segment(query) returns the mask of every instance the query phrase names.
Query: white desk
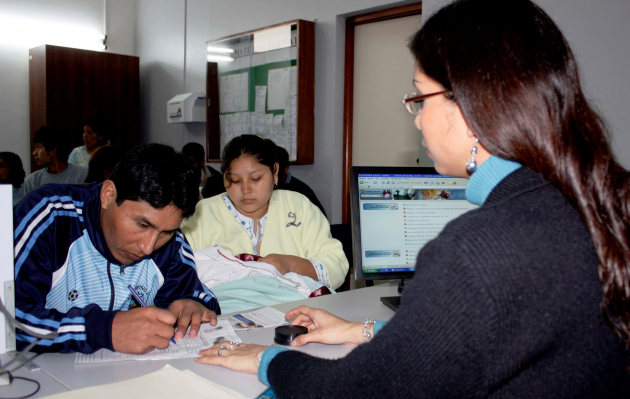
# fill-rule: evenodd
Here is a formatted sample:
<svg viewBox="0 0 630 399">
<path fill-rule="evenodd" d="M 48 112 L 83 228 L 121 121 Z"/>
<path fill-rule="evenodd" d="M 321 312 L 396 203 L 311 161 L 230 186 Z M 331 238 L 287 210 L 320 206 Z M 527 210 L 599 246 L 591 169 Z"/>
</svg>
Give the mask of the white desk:
<svg viewBox="0 0 630 399">
<path fill-rule="evenodd" d="M 259 382 L 257 376 L 233 371 L 217 366 L 196 364 L 193 358 L 183 359 L 128 362 L 118 362 L 88 365 L 76 365 L 74 354 L 57 354 L 43 354 L 34 361 L 41 367 L 41 373 L 47 373 L 56 383 L 39 396 L 64 391 L 58 387 L 63 386 L 68 390 L 109 383 L 140 376 L 157 370 L 168 364 L 181 370 L 190 370 L 212 381 L 239 392 L 248 397 L 255 397 L 265 390 L 266 386 Z M 393 283 L 343 292 L 335 295 L 329 295 L 276 305 L 273 307 L 284 312 L 302 304 L 325 309 L 343 318 L 353 321 L 362 321 L 368 318 L 379 320 L 389 320 L 394 313 L 380 302 L 379 297 L 397 295 L 397 285 Z M 340 345 L 308 344 L 298 349 L 320 357 L 331 358 L 342 357 L 351 350 L 352 346 Z M 273 344 L 274 328 L 266 328 L 237 332 L 243 342 L 269 345 Z"/>
<path fill-rule="evenodd" d="M 28 368 L 15 366 L 11 368 L 11 372 L 14 377 L 16 376 L 28 378 L 35 380 L 40 383 L 40 388 L 38 392 L 34 397 L 40 397 L 50 395 L 64 391 L 66 388 L 53 378 L 41 370 L 36 370 L 30 371 Z M 19 397 L 29 394 L 36 389 L 36 384 L 21 380 L 15 379 L 12 384 L 0 386 L 0 398 Z M 8 363 L 13 358 L 6 354 L 0 355 L 0 361 L 3 365 Z M 33 355 L 32 353 L 29 357 Z"/>
</svg>

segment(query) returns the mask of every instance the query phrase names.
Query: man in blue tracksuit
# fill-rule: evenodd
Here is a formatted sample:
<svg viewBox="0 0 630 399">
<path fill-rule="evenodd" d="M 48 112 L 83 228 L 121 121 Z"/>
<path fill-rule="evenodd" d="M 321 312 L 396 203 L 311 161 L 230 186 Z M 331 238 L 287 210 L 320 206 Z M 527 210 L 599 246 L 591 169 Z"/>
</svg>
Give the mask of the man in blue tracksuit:
<svg viewBox="0 0 630 399">
<path fill-rule="evenodd" d="M 37 333 L 57 333 L 56 338 L 40 340 L 32 350 L 89 353 L 102 348 L 128 353 L 141 353 L 168 346 L 169 338 L 182 339 L 190 326 L 189 337 L 195 337 L 202 322 L 216 323 L 216 314 L 220 314 L 219 304 L 211 292 L 206 291 L 198 279 L 192 251 L 179 227 L 181 220 L 193 213 L 199 194 L 194 172 L 186 159 L 167 145 L 151 144 L 135 148 L 116 166 L 110 179 L 100 184 L 86 185 L 45 185 L 26 196 L 14 209 L 14 228 L 16 300 L 16 318 Z M 36 339 L 23 330 L 17 330 L 18 348 L 23 348 Z M 152 306 L 140 307 L 141 302 Z M 131 294 L 134 290 L 140 301 Z"/>
</svg>

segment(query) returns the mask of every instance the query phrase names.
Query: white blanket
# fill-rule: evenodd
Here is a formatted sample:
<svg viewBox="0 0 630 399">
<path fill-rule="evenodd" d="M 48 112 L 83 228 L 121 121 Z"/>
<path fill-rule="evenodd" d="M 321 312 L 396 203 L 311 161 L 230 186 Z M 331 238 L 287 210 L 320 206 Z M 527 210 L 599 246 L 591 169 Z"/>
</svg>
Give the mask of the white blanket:
<svg viewBox="0 0 630 399">
<path fill-rule="evenodd" d="M 268 263 L 256 261 L 243 261 L 235 257 L 228 251 L 218 245 L 214 245 L 194 252 L 198 275 L 202 283 L 211 289 L 221 284 L 251 277 L 266 277 L 275 279 L 288 289 L 298 293 L 304 297 L 308 297 L 315 290 L 323 285 L 308 277 L 292 272 L 282 274 L 272 265 Z"/>
</svg>

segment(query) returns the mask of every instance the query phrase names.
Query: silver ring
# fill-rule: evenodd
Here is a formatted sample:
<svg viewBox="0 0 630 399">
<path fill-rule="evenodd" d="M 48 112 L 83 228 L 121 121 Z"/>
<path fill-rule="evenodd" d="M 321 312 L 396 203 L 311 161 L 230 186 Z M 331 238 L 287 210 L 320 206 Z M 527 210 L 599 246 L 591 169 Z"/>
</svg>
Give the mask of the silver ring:
<svg viewBox="0 0 630 399">
<path fill-rule="evenodd" d="M 230 344 L 230 350 L 234 350 L 234 348 L 239 346 L 240 343 L 239 342 L 231 341 Z"/>
<path fill-rule="evenodd" d="M 222 353 L 228 349 L 223 345 L 221 345 L 218 349 L 217 355 L 220 357 L 221 357 Z"/>
</svg>

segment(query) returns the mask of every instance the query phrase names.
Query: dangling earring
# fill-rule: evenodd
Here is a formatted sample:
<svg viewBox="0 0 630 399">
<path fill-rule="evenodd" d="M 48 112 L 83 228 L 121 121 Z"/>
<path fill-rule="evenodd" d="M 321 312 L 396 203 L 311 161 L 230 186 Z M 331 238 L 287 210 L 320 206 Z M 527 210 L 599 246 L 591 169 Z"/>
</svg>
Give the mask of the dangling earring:
<svg viewBox="0 0 630 399">
<path fill-rule="evenodd" d="M 475 142 L 472 148 L 471 149 L 471 159 L 466 165 L 466 171 L 467 171 L 469 175 L 471 175 L 476 171 L 478 166 L 476 160 L 476 155 L 478 151 L 478 149 L 477 145 L 479 141 L 478 138 L 475 138 Z"/>
<path fill-rule="evenodd" d="M 274 186 L 277 187 L 278 185 L 278 180 L 274 180 Z"/>
</svg>

